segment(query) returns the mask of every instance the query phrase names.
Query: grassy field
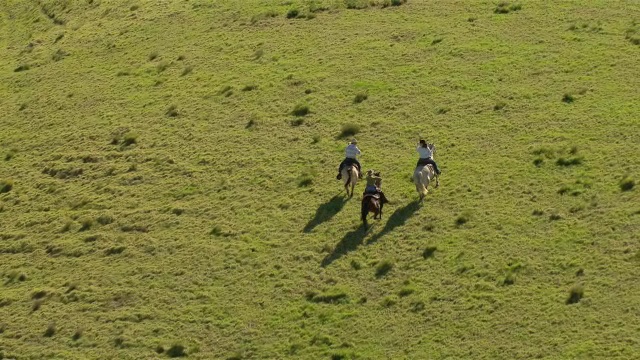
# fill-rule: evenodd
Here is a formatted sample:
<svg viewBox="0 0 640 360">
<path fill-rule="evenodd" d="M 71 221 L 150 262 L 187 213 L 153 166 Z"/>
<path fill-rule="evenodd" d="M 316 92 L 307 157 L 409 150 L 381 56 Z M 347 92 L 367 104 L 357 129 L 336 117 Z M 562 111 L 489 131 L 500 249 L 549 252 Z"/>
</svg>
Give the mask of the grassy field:
<svg viewBox="0 0 640 360">
<path fill-rule="evenodd" d="M 138 0 L 2 0 L 0 8 L 0 359 L 142 359 L 176 357 L 227 359 L 640 359 L 640 101 L 640 4 L 636 1 L 524 1 L 500 6 L 496 1 L 223 0 L 148 1 Z M 393 202 L 366 235 L 359 224 L 359 195 L 347 201 L 335 176 L 346 144 L 343 130 L 357 130 L 363 168 L 382 171 L 384 191 Z M 411 179 L 419 135 L 436 144 L 442 182 L 420 207 Z"/>
</svg>

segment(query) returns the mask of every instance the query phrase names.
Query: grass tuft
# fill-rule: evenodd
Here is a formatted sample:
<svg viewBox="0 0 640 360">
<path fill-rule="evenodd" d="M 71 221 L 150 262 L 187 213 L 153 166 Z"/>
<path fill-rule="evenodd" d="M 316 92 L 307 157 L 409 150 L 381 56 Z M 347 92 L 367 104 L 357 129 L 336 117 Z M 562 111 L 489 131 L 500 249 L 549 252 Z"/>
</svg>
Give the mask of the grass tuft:
<svg viewBox="0 0 640 360">
<path fill-rule="evenodd" d="M 138 135 L 134 133 L 128 133 L 124 135 L 123 140 L 123 145 L 126 146 L 132 145 L 137 143 L 137 139 Z"/>
<path fill-rule="evenodd" d="M 619 184 L 621 191 L 625 192 L 627 191 L 631 191 L 634 187 L 636 183 L 635 182 L 632 178 L 628 177 L 625 177 L 625 178 L 621 180 Z M 1 190 L 0 188 L 0 192 L 2 192 Z M 0 185 L 1 187 L 1 182 Z"/>
<path fill-rule="evenodd" d="M 13 189 L 14 183 L 12 180 L 0 180 L 0 194 L 3 193 L 7 193 Z"/>
<path fill-rule="evenodd" d="M 166 352 L 167 356 L 171 357 L 169 358 L 183 357 L 187 356 L 187 355 L 185 347 L 179 344 L 173 344 Z"/>
<path fill-rule="evenodd" d="M 562 98 L 562 101 L 565 103 L 569 104 L 574 102 L 575 100 L 574 96 L 570 94 L 566 93 L 565 93 Z"/>
<path fill-rule="evenodd" d="M 567 158 L 563 157 L 557 158 L 556 165 L 565 167 L 579 165 L 582 163 L 583 159 L 582 157 L 571 157 Z"/>
<path fill-rule="evenodd" d="M 176 105 L 172 105 L 170 106 L 169 106 L 165 113 L 166 116 L 171 117 L 178 117 L 179 115 L 179 113 Z"/>
<path fill-rule="evenodd" d="M 309 301 L 317 303 L 337 304 L 341 304 L 348 303 L 349 299 L 348 294 L 344 290 L 335 288 L 323 293 L 319 293 L 312 291 L 306 293 L 306 297 Z"/>
<path fill-rule="evenodd" d="M 50 322 L 44 333 L 44 336 L 47 337 L 51 337 L 55 335 L 56 331 L 55 323 L 52 322 L 51 324 Z"/>
<path fill-rule="evenodd" d="M 504 101 L 500 101 L 496 103 L 493 108 L 494 111 L 498 111 L 504 109 L 506 107 L 506 103 Z"/>
<path fill-rule="evenodd" d="M 76 330 L 72 336 L 72 340 L 76 341 L 80 339 L 81 338 L 83 334 L 83 330 L 79 328 L 79 329 Z"/>
<path fill-rule="evenodd" d="M 182 70 L 181 76 L 185 76 L 189 74 L 193 71 L 193 66 L 189 65 Z"/>
<path fill-rule="evenodd" d="M 347 123 L 342 126 L 341 131 L 338 137 L 342 139 L 354 136 L 360 132 L 360 126 L 356 124 L 351 123 Z"/>
<path fill-rule="evenodd" d="M 69 55 L 68 53 L 60 49 L 58 49 L 52 56 L 52 60 L 58 62 L 56 61 L 60 61 Z"/>
<path fill-rule="evenodd" d="M 293 8 L 287 11 L 286 18 L 289 19 L 294 19 L 299 17 L 300 13 L 298 9 L 294 8 Z"/>
<path fill-rule="evenodd" d="M 399 296 L 401 297 L 405 297 L 417 292 L 417 288 L 414 286 L 409 284 L 409 285 L 404 286 L 398 293 Z"/>
<path fill-rule="evenodd" d="M 424 259 L 427 259 L 433 257 L 434 253 L 437 251 L 437 247 L 435 246 L 430 246 L 424 249 L 423 254 L 422 254 Z"/>
<path fill-rule="evenodd" d="M 368 95 L 365 93 L 357 93 L 353 101 L 356 104 L 361 103 L 366 100 L 368 99 Z"/>
<path fill-rule="evenodd" d="M 152 52 L 148 55 L 148 60 L 151 61 L 152 61 L 158 58 L 159 55 L 158 52 L 154 52 L 156 51 Z"/>
<path fill-rule="evenodd" d="M 294 107 L 294 108 L 291 114 L 298 117 L 302 117 L 307 115 L 310 113 L 310 109 L 308 105 L 298 104 Z"/>
<path fill-rule="evenodd" d="M 579 285 L 576 285 L 570 289 L 568 299 L 567 297 L 566 304 L 575 304 L 579 302 L 581 302 L 580 301 L 584 295 L 584 291 L 583 286 Z"/>
<path fill-rule="evenodd" d="M 518 4 L 511 4 L 507 2 L 500 2 L 496 7 L 494 10 L 494 13 L 499 14 L 509 14 L 507 13 L 518 11 L 522 9 L 522 5 Z"/>
<path fill-rule="evenodd" d="M 470 218 L 470 216 L 468 213 L 464 213 L 462 214 L 456 218 L 455 222 L 455 226 L 460 227 L 464 225 L 469 222 Z"/>
<path fill-rule="evenodd" d="M 80 232 L 89 230 L 93 225 L 94 221 L 92 220 L 94 219 L 86 218 L 82 220 L 81 221 L 81 226 L 79 230 Z"/>
<path fill-rule="evenodd" d="M 30 66 L 27 64 L 23 64 L 21 65 L 20 65 L 14 69 L 14 72 L 19 72 L 26 71 L 30 69 Z"/>
<path fill-rule="evenodd" d="M 241 91 L 245 91 L 244 92 L 256 90 L 258 87 L 258 86 L 254 84 L 249 84 L 251 85 L 247 85 L 241 89 L 243 90 Z"/>
<path fill-rule="evenodd" d="M 386 275 L 391 271 L 394 266 L 394 263 L 390 260 L 387 259 L 380 262 L 376 267 L 376 269 L 375 274 L 376 278 L 380 278 Z"/>
</svg>

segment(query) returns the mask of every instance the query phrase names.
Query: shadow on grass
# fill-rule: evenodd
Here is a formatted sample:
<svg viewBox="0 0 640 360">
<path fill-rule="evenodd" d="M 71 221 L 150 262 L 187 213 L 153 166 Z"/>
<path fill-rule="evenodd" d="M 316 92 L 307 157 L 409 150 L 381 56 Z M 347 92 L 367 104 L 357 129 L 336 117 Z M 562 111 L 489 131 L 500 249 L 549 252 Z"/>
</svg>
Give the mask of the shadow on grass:
<svg viewBox="0 0 640 360">
<path fill-rule="evenodd" d="M 308 233 L 312 231 L 315 227 L 329 220 L 339 212 L 343 207 L 346 203 L 348 199 L 343 196 L 339 194 L 333 197 L 327 202 L 319 206 L 315 214 L 314 218 L 309 221 L 304 228 L 302 232 Z"/>
<path fill-rule="evenodd" d="M 389 218 L 385 226 L 380 232 L 376 234 L 367 241 L 367 245 L 373 243 L 377 241 L 383 236 L 388 233 L 392 231 L 396 228 L 405 224 L 405 223 L 420 207 L 419 201 L 416 200 L 410 203 L 403 207 L 396 210 Z"/>
<path fill-rule="evenodd" d="M 368 232 L 365 232 L 364 227 L 361 225 L 355 230 L 347 233 L 335 247 L 333 251 L 325 257 L 321 263 L 321 267 L 326 267 L 336 260 L 345 255 L 349 252 L 355 250 L 362 242 L 364 238 Z"/>
</svg>

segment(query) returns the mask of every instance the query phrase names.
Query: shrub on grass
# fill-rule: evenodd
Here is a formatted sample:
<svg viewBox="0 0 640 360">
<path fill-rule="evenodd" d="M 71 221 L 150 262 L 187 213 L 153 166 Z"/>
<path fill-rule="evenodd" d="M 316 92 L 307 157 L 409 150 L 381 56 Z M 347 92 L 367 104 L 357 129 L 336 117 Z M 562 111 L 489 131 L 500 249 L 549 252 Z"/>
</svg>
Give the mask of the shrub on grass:
<svg viewBox="0 0 640 360">
<path fill-rule="evenodd" d="M 582 298 L 584 295 L 584 290 L 582 286 L 581 285 L 577 285 L 573 287 L 569 290 L 569 295 L 566 301 L 566 304 L 575 304 L 579 302 Z"/>
<path fill-rule="evenodd" d="M 116 246 L 118 247 L 113 247 L 105 250 L 105 255 L 109 256 L 112 255 L 120 254 L 126 250 L 126 247 L 122 246 Z"/>
<path fill-rule="evenodd" d="M 297 127 L 300 126 L 304 124 L 304 119 L 302 118 L 298 118 L 296 119 L 295 119 L 290 122 L 291 126 Z"/>
<path fill-rule="evenodd" d="M 82 329 L 77 329 L 72 336 L 72 340 L 76 341 L 80 339 L 82 337 L 83 331 Z"/>
<path fill-rule="evenodd" d="M 362 266 L 360 262 L 356 260 L 352 260 L 350 264 L 353 269 L 355 270 L 359 270 L 363 267 Z"/>
<path fill-rule="evenodd" d="M 496 7 L 494 10 L 494 13 L 499 14 L 509 14 L 507 13 L 518 11 L 522 9 L 522 6 L 519 4 L 510 4 L 507 2 L 500 2 Z"/>
<path fill-rule="evenodd" d="M 156 69 L 158 73 L 161 73 L 165 71 L 169 66 L 169 65 L 167 62 L 163 61 L 156 65 Z"/>
<path fill-rule="evenodd" d="M 70 54 L 60 49 L 58 49 L 52 56 L 52 60 L 57 62 L 63 59 Z"/>
<path fill-rule="evenodd" d="M 295 8 L 293 8 L 289 10 L 286 15 L 287 19 L 292 19 L 297 18 L 300 14 L 299 10 Z"/>
<path fill-rule="evenodd" d="M 543 163 L 544 162 L 543 158 L 539 157 L 535 159 L 534 159 L 533 163 L 536 167 L 540 167 Z"/>
<path fill-rule="evenodd" d="M 561 157 L 557 159 L 556 164 L 556 165 L 561 166 L 570 166 L 579 165 L 582 163 L 583 159 L 582 157 L 571 157 L 569 158 Z"/>
<path fill-rule="evenodd" d="M 347 303 L 349 302 L 348 294 L 342 289 L 335 288 L 330 290 L 323 293 L 319 293 L 315 291 L 307 291 L 305 295 L 306 299 L 309 301 L 317 303 L 326 303 L 330 304 Z"/>
<path fill-rule="evenodd" d="M 301 104 L 297 104 L 294 108 L 291 114 L 295 116 L 300 117 L 308 115 L 310 112 L 309 106 Z"/>
<path fill-rule="evenodd" d="M 382 306 L 385 307 L 389 307 L 393 306 L 397 303 L 398 299 L 396 296 L 391 295 L 389 296 L 384 297 L 381 303 Z"/>
<path fill-rule="evenodd" d="M 320 142 L 321 141 L 321 137 L 318 135 L 314 135 L 312 138 L 312 144 L 316 144 Z"/>
<path fill-rule="evenodd" d="M 186 350 L 185 347 L 179 344 L 173 344 L 166 352 L 166 353 L 169 357 L 174 358 L 179 357 L 183 357 L 187 356 Z"/>
<path fill-rule="evenodd" d="M 172 105 L 166 110 L 165 115 L 169 117 L 177 117 L 179 114 L 176 105 Z"/>
<path fill-rule="evenodd" d="M 56 330 L 55 323 L 50 323 L 44 333 L 44 336 L 47 337 L 51 337 L 55 334 Z"/>
<path fill-rule="evenodd" d="M 137 134 L 133 133 L 127 133 L 126 135 L 125 133 L 123 140 L 123 144 L 124 146 L 128 146 L 136 143 L 137 141 Z"/>
<path fill-rule="evenodd" d="M 391 271 L 394 265 L 392 261 L 390 260 L 382 260 L 376 267 L 376 269 L 375 274 L 376 278 L 380 278 L 384 276 Z"/>
<path fill-rule="evenodd" d="M 12 190 L 13 188 L 14 182 L 11 180 L 0 180 L 0 194 L 2 193 L 6 193 Z"/>
<path fill-rule="evenodd" d="M 502 110 L 506 105 L 507 104 L 503 101 L 499 101 L 494 105 L 493 110 L 496 111 Z"/>
<path fill-rule="evenodd" d="M 367 0 L 344 0 L 345 5 L 347 9 L 364 9 L 370 6 Z"/>
<path fill-rule="evenodd" d="M 16 69 L 15 67 L 14 72 L 19 72 L 26 71 L 30 69 L 30 66 L 27 64 L 21 64 L 23 65 L 19 65 Z"/>
<path fill-rule="evenodd" d="M 468 222 L 470 218 L 469 214 L 465 214 L 467 213 L 461 215 L 456 218 L 455 223 L 456 226 L 460 227 L 464 225 Z"/>
<path fill-rule="evenodd" d="M 107 214 L 102 214 L 104 215 L 100 215 L 96 220 L 99 224 L 104 226 L 105 225 L 111 224 L 114 220 L 112 216 Z"/>
<path fill-rule="evenodd" d="M 401 297 L 405 297 L 410 295 L 416 292 L 417 290 L 415 286 L 411 285 L 406 285 L 399 291 L 398 295 Z"/>
<path fill-rule="evenodd" d="M 621 190 L 621 191 L 626 192 L 624 191 L 629 191 L 633 189 L 635 185 L 635 181 L 631 178 L 629 177 L 625 177 L 625 178 L 621 180 L 619 185 Z"/>
<path fill-rule="evenodd" d="M 89 230 L 93 225 L 93 219 L 88 218 L 84 218 L 86 219 L 81 220 L 81 228 L 78 230 L 82 232 L 83 231 Z"/>
<path fill-rule="evenodd" d="M 422 254 L 424 259 L 427 259 L 433 257 L 434 253 L 437 251 L 437 247 L 435 246 L 430 246 L 424 249 L 423 254 Z"/>
<path fill-rule="evenodd" d="M 356 124 L 350 123 L 343 125 L 340 133 L 339 138 L 343 138 L 342 139 L 354 136 L 360 132 L 360 126 Z"/>
<path fill-rule="evenodd" d="M 313 171 L 307 171 L 300 175 L 298 179 L 298 186 L 301 187 L 307 187 L 312 185 L 313 184 L 313 180 L 316 176 L 317 174 Z"/>
<path fill-rule="evenodd" d="M 431 45 L 435 45 L 443 41 L 443 38 L 442 37 L 438 37 L 438 38 L 433 39 L 431 43 Z"/>
<path fill-rule="evenodd" d="M 189 74 L 193 71 L 193 66 L 189 65 L 182 70 L 181 76 L 185 76 Z"/>
<path fill-rule="evenodd" d="M 159 54 L 158 53 L 154 51 L 155 52 L 151 52 L 148 56 L 148 60 L 151 61 L 156 60 L 154 59 L 158 58 Z"/>
<path fill-rule="evenodd" d="M 246 85 L 246 86 L 242 88 L 242 91 L 246 92 L 247 91 L 252 91 L 257 89 L 258 88 L 257 85 L 253 84 L 249 84 L 251 85 Z"/>
<path fill-rule="evenodd" d="M 640 33 L 639 29 L 636 24 L 637 23 L 634 23 L 631 28 L 628 29 L 625 33 L 625 38 L 633 44 L 636 45 L 640 45 Z"/>
<path fill-rule="evenodd" d="M 210 235 L 215 236 L 221 236 L 223 235 L 223 231 L 221 227 L 219 225 L 215 225 L 209 233 Z"/>
<path fill-rule="evenodd" d="M 357 104 L 362 102 L 368 99 L 368 95 L 365 93 L 357 93 L 355 97 L 353 101 L 353 102 Z"/>
<path fill-rule="evenodd" d="M 549 218 L 552 221 L 557 221 L 562 219 L 562 216 L 560 214 L 554 213 L 550 215 Z"/>
<path fill-rule="evenodd" d="M 575 99 L 573 95 L 566 93 L 565 93 L 562 98 L 562 101 L 568 104 L 571 103 L 573 103 Z"/>
</svg>

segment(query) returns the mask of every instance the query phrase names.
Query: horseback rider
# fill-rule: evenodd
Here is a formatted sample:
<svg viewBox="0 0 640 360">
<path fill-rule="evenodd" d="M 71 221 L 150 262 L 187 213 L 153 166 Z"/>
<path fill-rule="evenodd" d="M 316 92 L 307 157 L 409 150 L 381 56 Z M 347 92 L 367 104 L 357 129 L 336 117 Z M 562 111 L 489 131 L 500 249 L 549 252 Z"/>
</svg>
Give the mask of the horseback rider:
<svg viewBox="0 0 640 360">
<path fill-rule="evenodd" d="M 419 152 L 420 158 L 417 163 L 416 167 L 421 166 L 429 165 L 429 164 L 433 166 L 435 171 L 438 176 L 441 172 L 438 167 L 436 163 L 433 159 L 434 146 L 433 144 L 429 144 L 424 140 L 420 140 L 417 149 L 418 154 Z"/>
<path fill-rule="evenodd" d="M 345 150 L 345 159 L 340 163 L 338 174 L 336 178 L 339 181 L 342 177 L 341 171 L 344 167 L 353 164 L 355 164 L 358 170 L 358 177 L 362 179 L 361 165 L 357 159 L 357 156 L 361 154 L 360 150 L 357 146 L 357 141 L 354 137 L 349 143 Z"/>
<path fill-rule="evenodd" d="M 374 172 L 374 170 L 367 170 L 366 185 L 365 190 L 362 196 L 369 194 L 380 194 L 380 199 L 382 204 L 390 202 L 389 201 L 381 190 L 381 183 L 382 179 L 379 172 Z"/>
</svg>

